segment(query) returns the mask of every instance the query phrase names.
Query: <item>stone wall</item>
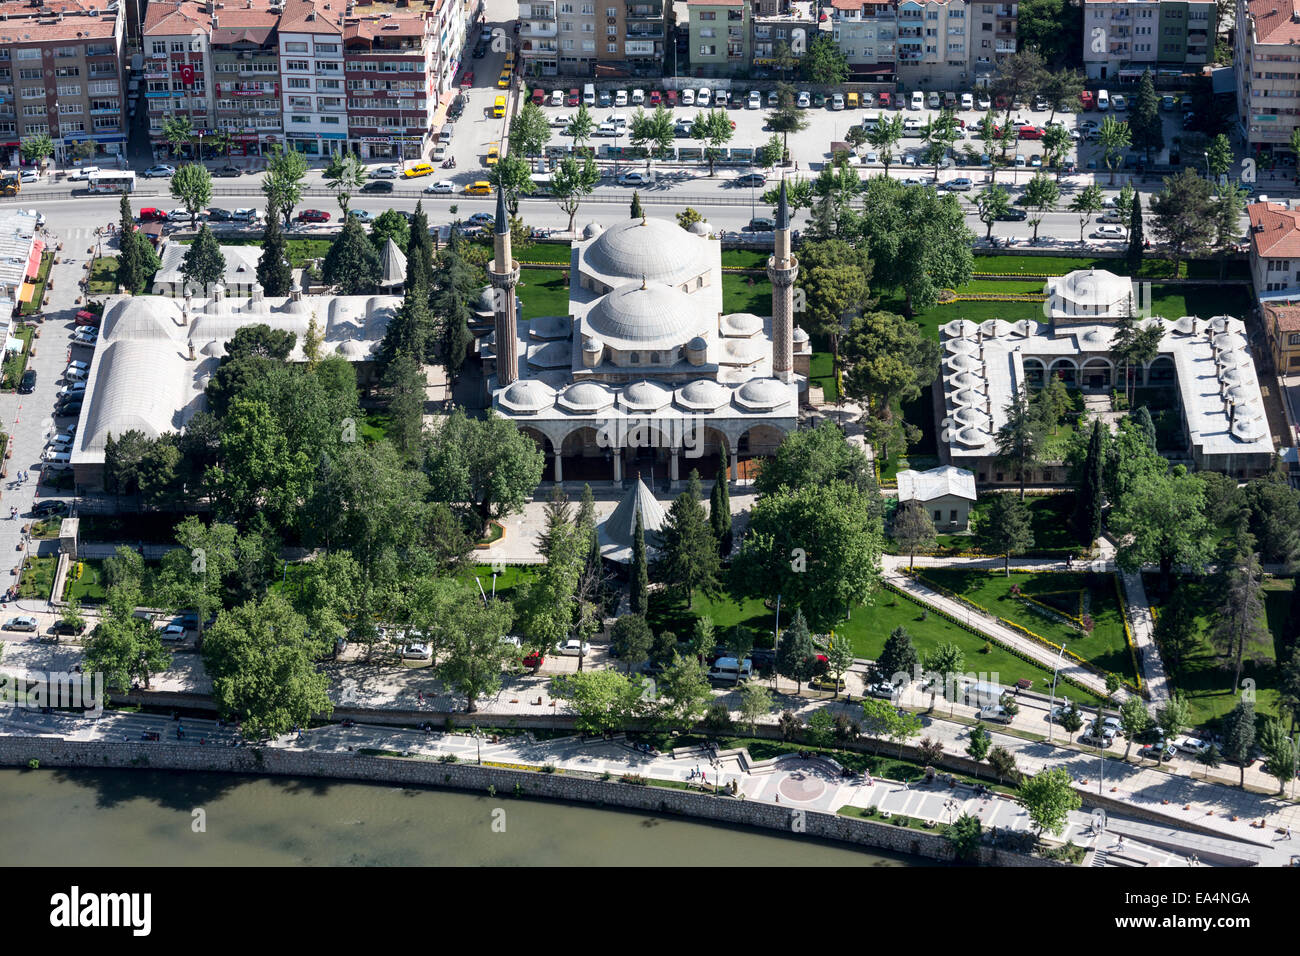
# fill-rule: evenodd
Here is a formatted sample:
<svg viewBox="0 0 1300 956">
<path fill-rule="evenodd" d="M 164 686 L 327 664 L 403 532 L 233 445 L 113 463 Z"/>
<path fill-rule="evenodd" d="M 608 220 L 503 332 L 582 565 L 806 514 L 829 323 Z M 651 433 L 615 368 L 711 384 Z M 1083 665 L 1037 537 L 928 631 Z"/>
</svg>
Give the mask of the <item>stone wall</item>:
<svg viewBox="0 0 1300 956">
<path fill-rule="evenodd" d="M 25 766 L 35 758 L 42 767 L 156 769 L 312 777 L 437 787 L 484 792 L 491 786 L 500 796 L 521 795 L 611 806 L 757 827 L 909 854 L 944 863 L 952 862 L 952 848 L 941 834 L 810 810 L 801 812 L 787 807 L 672 789 L 635 785 L 573 776 L 416 759 L 260 748 L 199 747 L 140 742 L 69 741 L 47 737 L 31 738 L 0 736 L 0 766 Z M 985 847 L 982 862 L 1006 866 L 1064 865 Z"/>
</svg>

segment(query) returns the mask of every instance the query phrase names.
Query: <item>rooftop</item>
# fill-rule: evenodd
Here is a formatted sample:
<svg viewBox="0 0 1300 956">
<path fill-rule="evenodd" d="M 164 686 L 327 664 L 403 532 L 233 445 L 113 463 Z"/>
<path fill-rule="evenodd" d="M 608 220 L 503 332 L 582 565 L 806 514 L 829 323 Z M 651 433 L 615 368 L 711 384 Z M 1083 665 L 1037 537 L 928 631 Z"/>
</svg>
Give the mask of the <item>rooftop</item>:
<svg viewBox="0 0 1300 956">
<path fill-rule="evenodd" d="M 1273 202 L 1251 203 L 1247 208 L 1251 229 L 1250 237 L 1256 255 L 1283 258 L 1300 257 L 1300 212 L 1293 211 L 1285 205 Z"/>
<path fill-rule="evenodd" d="M 1293 18 L 1300 9 L 1297 5 L 1297 0 L 1246 0 L 1246 15 L 1253 22 L 1255 42 L 1273 44 L 1288 44 L 1300 41 L 1300 23 Z"/>
<path fill-rule="evenodd" d="M 1282 332 L 1300 332 L 1300 305 L 1279 305 L 1264 303 L 1262 308 L 1266 318 L 1265 326 L 1270 330 L 1275 327 Z"/>
<path fill-rule="evenodd" d="M 911 500 L 926 502 L 942 497 L 952 495 L 973 501 L 977 500 L 974 472 L 948 465 L 923 471 L 905 470 L 897 472 L 897 479 L 900 502 Z"/>
</svg>

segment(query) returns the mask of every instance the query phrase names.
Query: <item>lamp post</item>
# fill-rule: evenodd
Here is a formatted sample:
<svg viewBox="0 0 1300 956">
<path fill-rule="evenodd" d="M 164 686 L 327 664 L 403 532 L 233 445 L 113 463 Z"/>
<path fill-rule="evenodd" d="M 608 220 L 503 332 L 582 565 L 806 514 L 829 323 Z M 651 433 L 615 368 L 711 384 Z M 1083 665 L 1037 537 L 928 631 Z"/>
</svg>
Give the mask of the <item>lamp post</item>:
<svg viewBox="0 0 1300 956">
<path fill-rule="evenodd" d="M 1048 718 L 1049 729 L 1047 742 L 1051 743 L 1054 723 L 1052 712 L 1054 708 L 1054 702 L 1055 690 L 1059 668 L 1065 648 L 1063 643 L 1058 654 L 1058 658 L 1054 668 Z"/>
</svg>

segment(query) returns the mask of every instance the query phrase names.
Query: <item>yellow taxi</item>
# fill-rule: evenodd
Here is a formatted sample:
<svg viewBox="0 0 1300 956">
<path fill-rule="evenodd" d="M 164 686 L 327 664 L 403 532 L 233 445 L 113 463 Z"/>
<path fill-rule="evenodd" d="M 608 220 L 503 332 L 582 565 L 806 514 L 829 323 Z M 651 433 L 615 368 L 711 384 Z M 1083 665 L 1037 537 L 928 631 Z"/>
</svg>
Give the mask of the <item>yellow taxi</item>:
<svg viewBox="0 0 1300 956">
<path fill-rule="evenodd" d="M 506 96 L 499 95 L 495 97 L 494 103 L 492 109 L 492 116 L 495 118 L 504 118 L 506 107 Z"/>
<path fill-rule="evenodd" d="M 490 167 L 495 165 L 499 162 L 500 154 L 499 145 L 495 143 L 491 144 L 487 153 L 485 164 Z"/>
<path fill-rule="evenodd" d="M 434 166 L 429 163 L 417 163 L 407 168 L 402 175 L 407 178 L 414 178 L 431 175 L 435 172 Z"/>
<path fill-rule="evenodd" d="M 477 181 L 465 186 L 465 193 L 468 195 L 490 195 L 492 192 L 492 185 L 487 181 Z"/>
<path fill-rule="evenodd" d="M 509 87 L 511 79 L 511 71 L 507 69 L 502 71 L 498 78 L 497 85 L 499 89 L 505 89 Z"/>
</svg>

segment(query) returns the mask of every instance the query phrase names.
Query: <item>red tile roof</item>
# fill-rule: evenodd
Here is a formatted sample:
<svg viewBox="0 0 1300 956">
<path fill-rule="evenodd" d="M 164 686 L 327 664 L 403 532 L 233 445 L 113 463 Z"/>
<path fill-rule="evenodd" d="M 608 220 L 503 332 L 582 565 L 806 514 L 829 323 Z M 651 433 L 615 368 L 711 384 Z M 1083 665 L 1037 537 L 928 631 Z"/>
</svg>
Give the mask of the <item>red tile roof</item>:
<svg viewBox="0 0 1300 956">
<path fill-rule="evenodd" d="M 328 34 L 341 35 L 342 31 L 339 21 L 346 11 L 346 0 L 290 0 L 286 4 L 282 15 L 279 30 L 281 34 L 287 33 Z"/>
<path fill-rule="evenodd" d="M 1300 40 L 1300 24 L 1291 18 L 1300 10 L 1296 0 L 1248 0 L 1246 5 L 1248 17 L 1253 20 L 1255 41 L 1259 43 L 1286 44 Z"/>
<path fill-rule="evenodd" d="M 1281 305 L 1265 304 L 1262 309 L 1266 317 L 1265 325 L 1267 330 L 1271 332 L 1275 328 L 1281 332 L 1300 332 L 1300 305 Z"/>
<path fill-rule="evenodd" d="M 1300 212 L 1293 211 L 1282 205 L 1270 202 L 1249 204 L 1247 211 L 1251 227 L 1251 238 L 1255 253 L 1260 256 L 1287 258 L 1300 257 Z"/>
</svg>

